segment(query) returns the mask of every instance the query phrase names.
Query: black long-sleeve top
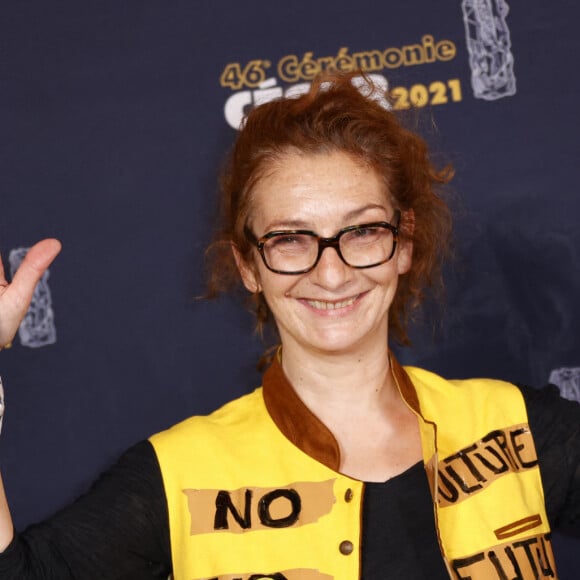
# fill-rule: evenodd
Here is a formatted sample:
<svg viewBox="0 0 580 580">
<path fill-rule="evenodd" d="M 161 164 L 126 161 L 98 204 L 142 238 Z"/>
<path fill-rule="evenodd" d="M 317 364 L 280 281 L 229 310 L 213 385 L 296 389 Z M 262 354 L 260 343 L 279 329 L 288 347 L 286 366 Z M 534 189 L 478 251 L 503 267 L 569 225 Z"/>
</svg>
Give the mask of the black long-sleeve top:
<svg viewBox="0 0 580 580">
<path fill-rule="evenodd" d="M 114 466 L 100 476 L 88 493 L 43 523 L 32 526 L 16 536 L 5 552 L 0 555 L 0 579 L 5 580 L 166 580 L 171 571 L 171 556 L 168 514 L 160 468 L 152 446 L 145 440 L 127 451 Z M 366 483 L 363 500 L 362 577 L 368 580 L 384 577 L 441 580 L 448 580 L 436 537 L 431 495 L 422 463 L 418 463 L 403 473 L 383 483 Z M 580 537 L 580 405 L 561 399 L 556 386 L 538 390 L 521 387 L 526 403 L 530 427 L 534 436 L 545 495 L 547 512 L 552 528 Z"/>
</svg>

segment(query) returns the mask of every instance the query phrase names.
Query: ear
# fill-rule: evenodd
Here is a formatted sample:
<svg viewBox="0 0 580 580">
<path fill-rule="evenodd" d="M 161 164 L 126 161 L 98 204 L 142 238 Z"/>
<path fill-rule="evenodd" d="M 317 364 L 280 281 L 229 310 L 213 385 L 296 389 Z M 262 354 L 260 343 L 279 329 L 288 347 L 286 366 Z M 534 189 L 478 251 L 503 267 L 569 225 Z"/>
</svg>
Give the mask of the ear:
<svg viewBox="0 0 580 580">
<path fill-rule="evenodd" d="M 410 209 L 402 212 L 400 226 L 400 233 L 397 254 L 397 270 L 399 275 L 407 273 L 410 269 L 412 265 L 413 245 L 412 237 L 415 226 L 415 217 L 413 209 Z"/>
<path fill-rule="evenodd" d="M 250 293 L 256 293 L 261 291 L 261 286 L 258 274 L 254 265 L 245 261 L 242 257 L 237 247 L 232 242 L 231 247 L 237 267 L 245 287 Z"/>
</svg>

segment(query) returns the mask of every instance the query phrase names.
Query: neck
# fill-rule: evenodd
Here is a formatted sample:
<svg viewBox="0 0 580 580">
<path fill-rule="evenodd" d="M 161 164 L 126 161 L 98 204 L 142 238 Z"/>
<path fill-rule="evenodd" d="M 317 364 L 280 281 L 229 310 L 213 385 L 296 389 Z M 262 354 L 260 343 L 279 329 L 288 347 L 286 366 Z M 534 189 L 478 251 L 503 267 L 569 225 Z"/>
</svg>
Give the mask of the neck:
<svg viewBox="0 0 580 580">
<path fill-rule="evenodd" d="M 377 343 L 373 348 L 345 354 L 306 351 L 294 345 L 284 344 L 282 354 L 282 366 L 288 379 L 299 396 L 310 409 L 318 414 L 323 410 L 339 413 L 348 413 L 383 407 L 376 402 L 386 403 L 394 397 L 398 397 L 397 389 L 391 374 L 386 337 L 384 342 Z"/>
</svg>

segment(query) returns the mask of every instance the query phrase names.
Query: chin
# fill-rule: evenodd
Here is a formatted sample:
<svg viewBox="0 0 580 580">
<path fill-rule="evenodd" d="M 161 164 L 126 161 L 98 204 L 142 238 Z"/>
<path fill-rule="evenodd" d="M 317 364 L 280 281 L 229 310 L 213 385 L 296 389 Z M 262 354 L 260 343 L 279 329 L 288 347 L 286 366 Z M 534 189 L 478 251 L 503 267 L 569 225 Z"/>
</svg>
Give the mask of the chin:
<svg viewBox="0 0 580 580">
<path fill-rule="evenodd" d="M 345 354 L 356 351 L 361 345 L 361 341 L 360 341 L 350 333 L 345 335 L 337 335 L 320 337 L 316 340 L 310 342 L 310 347 L 322 353 L 333 354 Z"/>
</svg>

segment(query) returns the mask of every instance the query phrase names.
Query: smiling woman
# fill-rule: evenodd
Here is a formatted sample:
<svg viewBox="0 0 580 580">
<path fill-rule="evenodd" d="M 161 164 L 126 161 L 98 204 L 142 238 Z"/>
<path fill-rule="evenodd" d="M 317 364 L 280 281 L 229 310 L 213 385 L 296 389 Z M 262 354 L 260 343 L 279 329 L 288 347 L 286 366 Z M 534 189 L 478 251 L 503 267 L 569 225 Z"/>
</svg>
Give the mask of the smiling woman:
<svg viewBox="0 0 580 580">
<path fill-rule="evenodd" d="M 438 191 L 451 177 L 451 168 L 435 169 L 422 139 L 405 129 L 394 113 L 371 98 L 376 88 L 353 81 L 354 75 L 329 74 L 316 80 L 308 94 L 260 105 L 250 113 L 237 139 L 223 179 L 222 224 L 208 252 L 210 296 L 243 284 L 254 301 L 259 326 L 271 320 L 281 341 L 260 388 L 205 417 L 195 416 L 135 446 L 81 498 L 46 522 L 14 536 L 7 504 L 0 493 L 0 577 L 11 579 L 162 579 L 171 573 L 176 580 L 208 579 L 347 580 L 358 578 L 452 579 L 553 578 L 557 575 L 550 542 L 551 528 L 580 533 L 580 407 L 547 390 L 540 391 L 488 379 L 450 381 L 421 369 L 400 366 L 389 351 L 389 341 L 408 342 L 407 320 L 428 289 L 439 285 L 441 261 L 448 249 L 451 217 Z M 0 278 L 0 345 L 12 340 L 39 277 L 60 248 L 55 241 L 44 241 L 31 250 L 11 285 Z"/>
<path fill-rule="evenodd" d="M 322 251 L 315 267 L 297 275 L 286 275 L 271 271 L 257 255 L 256 247 L 247 262 L 237 252 L 238 262 L 245 286 L 251 293 L 259 292 L 271 310 L 284 347 L 284 357 L 287 362 L 293 357 L 305 363 L 312 354 L 316 358 L 326 351 L 336 354 L 349 355 L 360 361 L 376 357 L 375 345 L 384 354 L 388 328 L 388 314 L 395 292 L 398 276 L 407 272 L 411 263 L 412 243 L 408 237 L 404 238 L 393 253 L 392 260 L 387 260 L 394 245 L 391 235 L 390 252 L 381 254 L 371 268 L 354 268 L 343 261 L 335 249 L 327 248 Z M 370 223 L 389 223 L 395 212 L 386 187 L 375 170 L 341 152 L 310 154 L 289 153 L 279 158 L 270 172 L 257 182 L 252 192 L 251 229 L 261 236 L 271 236 L 268 232 L 288 230 L 298 227 L 328 238 L 345 228 Z M 317 251 L 308 266 L 316 263 Z"/>
<path fill-rule="evenodd" d="M 419 136 L 407 130 L 398 117 L 381 105 L 387 101 L 367 98 L 376 94 L 378 89 L 369 81 L 360 85 L 358 74 L 344 75 L 328 74 L 314 80 L 310 93 L 299 98 L 282 99 L 267 103 L 251 111 L 237 140 L 223 176 L 222 225 L 208 253 L 210 273 L 209 296 L 233 288 L 240 281 L 230 248 L 232 240 L 241 258 L 246 260 L 253 250 L 247 230 L 256 192 L 254 186 L 267 179 L 283 164 L 282 159 L 317 157 L 338 152 L 360 166 L 357 171 L 372 171 L 382 196 L 382 205 L 388 202 L 402 212 L 399 233 L 401 239 L 412 239 L 414 266 L 400 281 L 390 317 L 391 337 L 404 344 L 408 343 L 407 326 L 409 315 L 423 301 L 425 290 L 441 285 L 440 264 L 448 254 L 451 222 L 449 209 L 437 192 L 453 175 L 452 167 L 436 168 L 430 161 L 426 144 Z M 263 295 L 257 293 L 254 298 L 258 327 L 268 320 L 268 310 Z M 275 205 L 284 199 L 284 192 L 271 189 L 265 193 Z M 335 165 L 327 171 L 332 174 L 336 169 Z M 266 233 L 253 231 L 254 236 Z M 350 80 L 356 79 L 357 89 Z"/>
</svg>

